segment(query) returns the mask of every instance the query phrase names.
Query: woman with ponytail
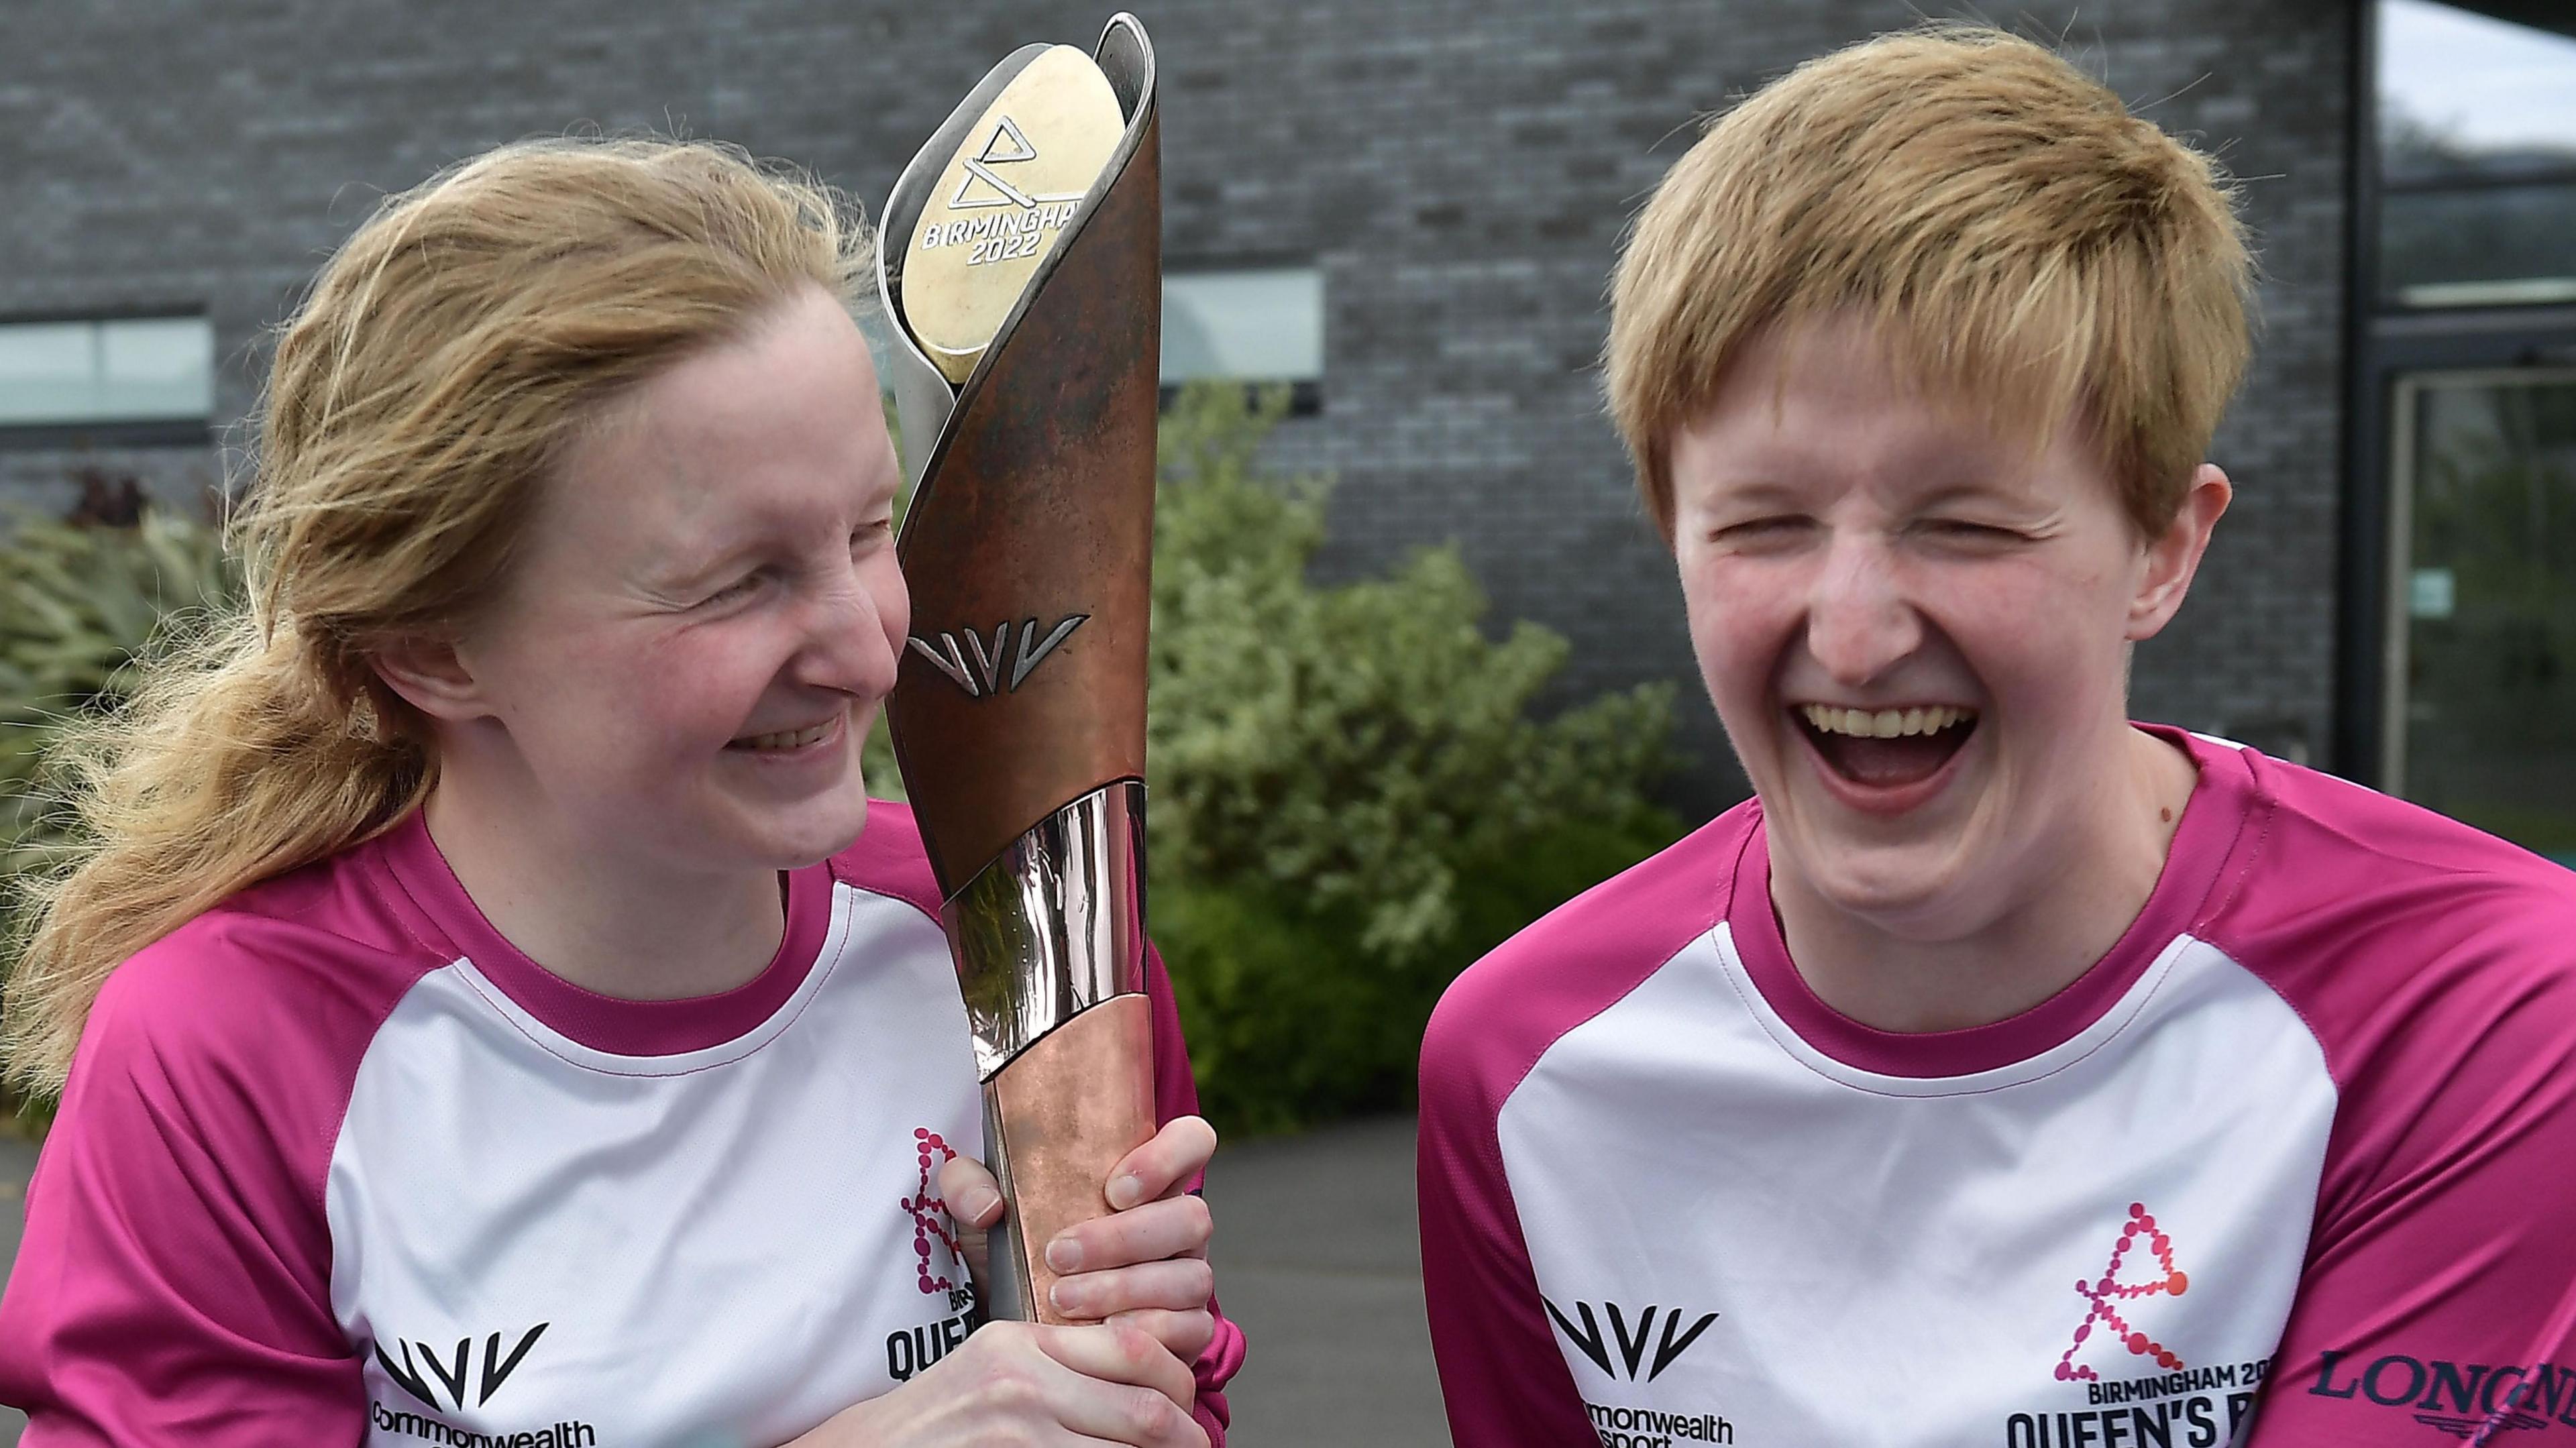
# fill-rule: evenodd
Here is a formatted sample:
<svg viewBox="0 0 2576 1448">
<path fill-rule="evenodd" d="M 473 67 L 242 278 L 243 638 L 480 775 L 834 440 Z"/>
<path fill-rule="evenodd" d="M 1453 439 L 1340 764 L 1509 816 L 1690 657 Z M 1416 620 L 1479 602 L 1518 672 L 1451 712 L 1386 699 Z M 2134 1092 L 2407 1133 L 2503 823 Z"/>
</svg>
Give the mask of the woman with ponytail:
<svg viewBox="0 0 2576 1448">
<path fill-rule="evenodd" d="M 866 799 L 859 750 L 908 626 L 889 522 L 897 473 L 854 307 L 865 235 L 829 192 L 712 145 L 630 140 L 522 144 L 485 155 L 386 203 L 333 257 L 278 342 L 252 480 L 230 525 L 249 583 L 247 608 L 152 665 L 132 704 L 76 736 L 62 761 L 84 842 L 62 871 L 34 883 L 5 1008 L 19 1084 L 61 1096 L 0 1317 L 0 1397 L 28 1410 L 27 1444 L 873 1444 L 1220 1442 L 1241 1335 L 1214 1312 L 1196 1178 L 1209 1154 L 1160 964 L 1150 963 L 1162 1131 L 1115 1174 L 1112 1216 L 1050 1244 L 1070 1328 L 981 1323 L 970 1276 L 1001 1201 L 985 1171 L 970 1041 L 918 836 L 902 807 Z"/>
</svg>

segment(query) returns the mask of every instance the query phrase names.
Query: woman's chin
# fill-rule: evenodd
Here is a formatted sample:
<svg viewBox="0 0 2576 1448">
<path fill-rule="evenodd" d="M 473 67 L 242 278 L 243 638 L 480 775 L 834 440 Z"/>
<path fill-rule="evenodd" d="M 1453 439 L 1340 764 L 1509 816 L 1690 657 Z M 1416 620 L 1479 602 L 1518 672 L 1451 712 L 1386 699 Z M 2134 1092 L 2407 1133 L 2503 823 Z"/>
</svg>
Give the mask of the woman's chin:
<svg viewBox="0 0 2576 1448">
<path fill-rule="evenodd" d="M 816 864 L 850 848 L 863 834 L 868 818 L 868 801 L 864 790 L 854 782 L 848 791 L 834 791 L 831 797 L 801 801 L 793 808 L 772 807 L 750 820 L 737 836 L 745 862 L 764 869 L 793 870 Z"/>
<path fill-rule="evenodd" d="M 1909 821 L 1917 827 L 1893 833 L 1884 819 L 1849 820 L 1830 807 L 1773 826 L 1771 850 L 1774 874 L 1792 874 L 1801 890 L 1836 911 L 1866 920 L 1878 930 L 1902 936 L 1940 935 L 1965 906 L 1963 886 L 1969 881 L 1966 843 L 1955 829 L 1934 828 L 1929 820 Z"/>
</svg>

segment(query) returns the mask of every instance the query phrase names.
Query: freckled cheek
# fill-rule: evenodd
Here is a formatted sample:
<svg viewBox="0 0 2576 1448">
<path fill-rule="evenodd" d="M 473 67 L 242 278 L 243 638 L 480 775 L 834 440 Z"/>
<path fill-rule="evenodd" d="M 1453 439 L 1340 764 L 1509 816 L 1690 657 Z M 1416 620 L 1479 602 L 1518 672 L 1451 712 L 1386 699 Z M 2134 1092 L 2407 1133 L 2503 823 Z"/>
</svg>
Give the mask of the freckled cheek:
<svg viewBox="0 0 2576 1448">
<path fill-rule="evenodd" d="M 667 641 L 648 652 L 635 673 L 644 686 L 639 689 L 631 736 L 651 751 L 672 756 L 695 755 L 728 742 L 754 721 L 763 695 L 778 673 L 773 650 L 764 649 L 758 639 L 720 630 L 706 630 Z"/>
<path fill-rule="evenodd" d="M 1980 570 L 1949 580 L 1939 593 L 1926 599 L 1926 615 L 1959 649 L 1985 689 L 2017 716 L 2030 721 L 2073 716 L 2088 710 L 2099 687 L 2117 688 L 2118 650 L 2103 647 L 2108 634 L 2088 595 L 2060 574 L 2041 568 L 2000 567 Z"/>
<path fill-rule="evenodd" d="M 1752 724 L 1785 651 L 1798 635 L 1804 586 L 1781 571 L 1729 559 L 1707 561 L 1683 574 L 1687 618 L 1694 652 L 1709 690 L 1723 713 L 1742 716 L 1728 720 L 1733 728 Z"/>
</svg>

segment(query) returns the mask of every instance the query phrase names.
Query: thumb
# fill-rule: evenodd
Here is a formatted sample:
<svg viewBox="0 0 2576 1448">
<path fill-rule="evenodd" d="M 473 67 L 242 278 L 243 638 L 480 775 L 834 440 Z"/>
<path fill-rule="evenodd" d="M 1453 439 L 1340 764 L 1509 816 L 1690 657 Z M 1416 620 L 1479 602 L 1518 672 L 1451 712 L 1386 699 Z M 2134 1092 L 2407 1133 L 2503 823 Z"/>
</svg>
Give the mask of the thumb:
<svg viewBox="0 0 2576 1448">
<path fill-rule="evenodd" d="M 962 1155 L 946 1162 L 939 1171 L 938 1187 L 952 1218 L 960 1224 L 977 1228 L 988 1228 L 1002 1216 L 1003 1202 L 995 1177 L 980 1163 Z"/>
</svg>

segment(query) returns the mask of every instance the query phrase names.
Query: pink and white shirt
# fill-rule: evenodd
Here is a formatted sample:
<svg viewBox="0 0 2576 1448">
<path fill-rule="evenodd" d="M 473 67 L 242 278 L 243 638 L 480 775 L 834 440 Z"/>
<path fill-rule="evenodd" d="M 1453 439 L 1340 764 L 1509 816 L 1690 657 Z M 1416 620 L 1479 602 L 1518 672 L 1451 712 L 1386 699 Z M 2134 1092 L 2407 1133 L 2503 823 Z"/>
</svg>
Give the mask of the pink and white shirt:
<svg viewBox="0 0 2576 1448">
<path fill-rule="evenodd" d="M 2157 730 L 2192 752 L 2201 776 L 2151 898 L 2119 944 L 2072 986 L 2022 1016 L 1973 1030 L 1905 1036 L 1862 1027 L 1815 998 L 1788 957 L 1769 900 L 1764 820 L 1751 802 L 1529 928 L 1460 978 L 1433 1017 L 1422 1063 L 1421 1213 L 1431 1332 L 1459 1445 L 1993 1445 L 1997 1448 L 2346 1448 L 2453 1441 L 2576 1445 L 2576 875 L 2466 827 L 2339 780 L 2218 742 Z"/>
<path fill-rule="evenodd" d="M 501 939 L 464 893 L 416 814 L 382 837 L 234 897 L 121 965 L 98 998 L 28 1196 L 26 1234 L 0 1310 L 0 1397 L 29 1411 L 26 1445 L 519 1445 L 524 1448 L 777 1444 L 931 1366 L 978 1321 L 934 1174 L 950 1154 L 981 1155 L 981 1110 L 968 1029 L 917 829 L 906 808 L 879 802 L 851 850 L 786 878 L 786 937 L 769 968 L 738 990 L 698 1000 L 643 1002 L 598 996 L 547 973 Z M 1196 1109 L 1167 976 L 1149 959 L 1159 1115 Z M 1200 1420 L 1220 1444 L 1242 1334 L 1225 1321 L 1197 1366 Z"/>
</svg>

